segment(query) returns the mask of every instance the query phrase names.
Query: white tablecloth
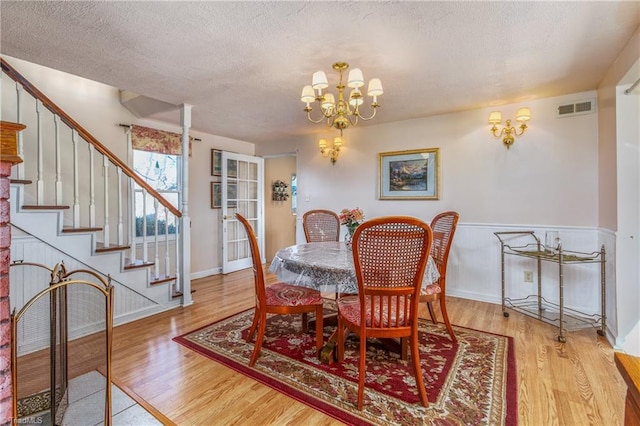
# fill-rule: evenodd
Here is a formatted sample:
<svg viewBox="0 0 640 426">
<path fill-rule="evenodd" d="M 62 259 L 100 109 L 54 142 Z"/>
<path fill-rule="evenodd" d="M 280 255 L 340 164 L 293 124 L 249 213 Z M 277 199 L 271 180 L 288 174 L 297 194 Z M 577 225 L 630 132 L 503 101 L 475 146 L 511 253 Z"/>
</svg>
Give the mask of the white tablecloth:
<svg viewBox="0 0 640 426">
<path fill-rule="evenodd" d="M 358 292 L 358 288 L 352 251 L 342 242 L 316 242 L 292 246 L 279 250 L 271 263 L 269 271 L 276 274 L 279 280 L 286 283 L 316 289 L 322 292 L 335 292 L 343 294 L 354 294 Z M 433 259 L 429 257 L 423 280 L 423 288 L 432 283 L 436 282 L 439 277 L 439 273 Z"/>
</svg>

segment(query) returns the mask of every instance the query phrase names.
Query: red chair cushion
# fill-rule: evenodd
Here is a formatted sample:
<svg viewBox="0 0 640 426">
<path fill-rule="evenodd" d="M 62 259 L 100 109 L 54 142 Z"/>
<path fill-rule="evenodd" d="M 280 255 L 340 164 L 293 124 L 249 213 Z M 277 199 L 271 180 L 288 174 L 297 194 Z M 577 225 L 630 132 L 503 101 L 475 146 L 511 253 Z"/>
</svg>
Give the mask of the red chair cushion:
<svg viewBox="0 0 640 426">
<path fill-rule="evenodd" d="M 279 282 L 266 287 L 266 304 L 274 306 L 296 306 L 322 304 L 322 298 L 319 291 L 303 287 L 295 286 Z"/>
<path fill-rule="evenodd" d="M 353 324 L 360 325 L 361 317 L 361 308 L 358 296 L 346 296 L 337 299 L 337 304 L 340 315 Z M 379 305 L 376 309 L 375 325 L 372 325 L 371 299 L 370 296 L 366 296 L 365 300 L 366 308 L 366 327 L 392 327 L 396 326 L 395 322 L 396 314 L 396 306 L 394 302 L 391 307 L 391 318 L 394 323 L 388 325 L 388 320 L 389 318 L 387 306 L 385 305 L 382 319 L 385 324 L 380 325 L 379 310 L 378 312 Z M 405 325 L 404 311 L 399 313 L 399 320 L 402 325 Z M 403 297 L 401 297 L 400 305 L 403 306 Z"/>
<path fill-rule="evenodd" d="M 421 292 L 422 295 L 429 295 L 441 293 L 441 287 L 436 283 L 427 286 L 422 289 Z"/>
</svg>

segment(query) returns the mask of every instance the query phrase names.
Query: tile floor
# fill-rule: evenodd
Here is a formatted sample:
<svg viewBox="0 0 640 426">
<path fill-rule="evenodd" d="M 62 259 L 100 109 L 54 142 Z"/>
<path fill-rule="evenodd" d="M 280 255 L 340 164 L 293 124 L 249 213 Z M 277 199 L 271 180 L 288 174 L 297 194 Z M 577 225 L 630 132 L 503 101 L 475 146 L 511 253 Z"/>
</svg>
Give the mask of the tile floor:
<svg viewBox="0 0 640 426">
<path fill-rule="evenodd" d="M 63 419 L 62 426 L 96 426 L 104 424 L 105 377 L 95 371 L 73 379 L 69 383 L 69 403 Z M 112 426 L 152 426 L 163 424 L 116 386 L 112 383 Z M 17 423 L 24 425 L 51 425 L 49 413 L 35 414 L 28 417 L 19 419 Z"/>
</svg>

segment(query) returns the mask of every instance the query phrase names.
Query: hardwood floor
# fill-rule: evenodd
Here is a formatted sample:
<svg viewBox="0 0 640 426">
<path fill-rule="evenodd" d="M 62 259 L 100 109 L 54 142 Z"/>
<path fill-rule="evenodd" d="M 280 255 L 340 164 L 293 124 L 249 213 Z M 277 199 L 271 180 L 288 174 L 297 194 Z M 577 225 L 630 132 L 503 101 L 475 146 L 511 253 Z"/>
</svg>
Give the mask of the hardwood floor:
<svg viewBox="0 0 640 426">
<path fill-rule="evenodd" d="M 325 425 L 341 423 L 329 417 L 173 342 L 174 337 L 251 307 L 253 303 L 253 279 L 251 269 L 223 276 L 219 275 L 192 282 L 194 304 L 115 328 L 113 355 L 113 371 L 119 382 L 131 389 L 178 425 L 285 424 Z M 517 362 L 519 425 L 623 425 L 626 386 L 615 366 L 612 349 L 606 339 L 597 335 L 594 329 L 570 332 L 564 345 L 556 341 L 557 329 L 515 312 L 508 318 L 504 318 L 499 305 L 454 298 L 448 298 L 449 315 L 453 324 L 514 337 Z M 274 276 L 268 276 L 268 282 L 274 282 Z M 421 315 L 428 317 L 426 307 Z"/>
</svg>

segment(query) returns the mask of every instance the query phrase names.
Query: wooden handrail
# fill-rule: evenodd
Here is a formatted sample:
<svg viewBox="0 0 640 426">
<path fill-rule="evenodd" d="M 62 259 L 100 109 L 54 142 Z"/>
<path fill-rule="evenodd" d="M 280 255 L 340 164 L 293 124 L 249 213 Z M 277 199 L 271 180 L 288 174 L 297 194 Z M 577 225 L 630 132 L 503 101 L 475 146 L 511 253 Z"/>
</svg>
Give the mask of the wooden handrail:
<svg viewBox="0 0 640 426">
<path fill-rule="evenodd" d="M 142 179 L 137 173 L 110 151 L 86 130 L 66 113 L 15 69 L 1 56 L 0 61 L 2 69 L 10 78 L 19 83 L 35 98 L 40 100 L 46 108 L 61 118 L 61 120 L 71 128 L 77 131 L 80 136 L 95 147 L 97 151 L 106 156 L 114 164 L 119 167 L 128 176 L 155 198 L 172 213 L 178 217 L 182 216 L 181 212 L 153 188 Z"/>
</svg>

